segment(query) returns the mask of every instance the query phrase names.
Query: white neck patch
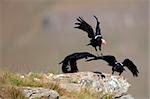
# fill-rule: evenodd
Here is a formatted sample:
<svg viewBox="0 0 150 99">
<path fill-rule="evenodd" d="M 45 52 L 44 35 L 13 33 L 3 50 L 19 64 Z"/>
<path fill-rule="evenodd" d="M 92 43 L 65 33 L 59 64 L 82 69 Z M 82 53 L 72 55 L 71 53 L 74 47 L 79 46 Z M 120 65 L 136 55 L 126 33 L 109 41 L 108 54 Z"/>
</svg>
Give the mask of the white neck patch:
<svg viewBox="0 0 150 99">
<path fill-rule="evenodd" d="M 120 62 L 115 62 L 115 64 L 119 64 L 117 63 L 121 64 L 122 67 L 124 65 Z"/>
<path fill-rule="evenodd" d="M 98 37 L 102 37 L 102 35 L 96 35 L 95 38 L 96 40 Z"/>
</svg>

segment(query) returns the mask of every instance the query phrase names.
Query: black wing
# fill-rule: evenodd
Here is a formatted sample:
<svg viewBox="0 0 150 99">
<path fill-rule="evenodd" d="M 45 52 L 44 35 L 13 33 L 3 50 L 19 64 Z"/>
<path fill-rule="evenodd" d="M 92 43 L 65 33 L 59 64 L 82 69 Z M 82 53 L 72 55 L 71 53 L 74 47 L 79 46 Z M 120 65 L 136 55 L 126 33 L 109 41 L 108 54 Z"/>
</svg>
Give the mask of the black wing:
<svg viewBox="0 0 150 99">
<path fill-rule="evenodd" d="M 133 76 L 138 76 L 139 71 L 138 70 L 136 66 L 131 60 L 127 59 L 126 58 L 123 62 L 124 67 L 125 66 L 132 72 Z"/>
<path fill-rule="evenodd" d="M 67 63 L 68 65 L 67 61 L 68 63 L 67 59 L 68 61 L 68 56 L 66 56 L 64 60 L 63 60 L 58 64 L 61 64 L 64 63 L 62 64 Z"/>
<path fill-rule="evenodd" d="M 64 60 L 63 60 L 58 64 L 67 63 L 67 65 L 69 61 L 73 59 L 76 55 L 78 53 L 75 53 L 71 54 L 65 57 Z"/>
<path fill-rule="evenodd" d="M 88 37 L 91 38 L 95 37 L 94 36 L 94 32 L 92 28 L 88 23 L 83 20 L 84 19 L 80 17 L 78 18 L 77 19 L 77 20 L 79 22 L 74 24 L 79 26 L 74 27 L 80 29 L 88 33 Z"/>
<path fill-rule="evenodd" d="M 96 60 L 100 59 L 105 61 L 109 63 L 108 64 L 111 66 L 114 66 L 115 64 L 115 62 L 117 62 L 116 58 L 114 56 L 110 55 L 104 55 L 106 56 L 102 56 L 91 59 L 87 60 L 88 61 Z"/>
<path fill-rule="evenodd" d="M 71 73 L 78 72 L 78 70 L 76 60 L 72 60 L 74 59 L 67 61 L 68 62 L 63 62 L 62 69 L 63 73 Z"/>
<path fill-rule="evenodd" d="M 76 59 L 76 60 L 84 58 L 87 59 L 89 57 L 94 57 L 92 58 L 96 57 L 96 56 L 88 52 L 81 52 L 77 53 L 72 57 Z"/>
<path fill-rule="evenodd" d="M 86 52 L 77 52 L 79 53 L 74 53 L 67 56 L 66 56 L 64 60 L 59 63 L 59 64 L 63 64 L 62 67 L 62 71 L 65 73 L 70 73 L 77 72 L 78 71 L 77 64 L 77 60 L 84 58 L 88 59 L 86 58 L 91 57 L 96 57 L 96 56 L 90 53 Z"/>
<path fill-rule="evenodd" d="M 101 30 L 99 24 L 100 26 L 100 22 L 99 22 L 97 17 L 95 16 L 93 17 L 96 19 L 97 23 L 96 27 L 96 31 L 95 35 L 98 35 L 103 36 L 101 34 Z"/>
<path fill-rule="evenodd" d="M 64 60 L 59 63 L 59 64 L 70 61 L 71 60 L 78 60 L 83 58 L 87 59 L 89 57 L 94 57 L 92 58 L 96 57 L 96 56 L 88 52 L 77 52 L 79 53 L 74 53 L 67 56 L 66 56 Z"/>
</svg>

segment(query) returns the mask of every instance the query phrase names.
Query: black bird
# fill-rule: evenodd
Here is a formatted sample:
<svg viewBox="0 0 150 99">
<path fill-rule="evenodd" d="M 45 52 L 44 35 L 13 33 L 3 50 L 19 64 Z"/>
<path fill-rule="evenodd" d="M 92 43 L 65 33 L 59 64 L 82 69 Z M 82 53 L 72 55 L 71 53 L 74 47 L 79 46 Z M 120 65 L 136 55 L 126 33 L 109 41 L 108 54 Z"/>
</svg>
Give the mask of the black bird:
<svg viewBox="0 0 150 99">
<path fill-rule="evenodd" d="M 112 66 L 112 73 L 113 75 L 115 71 L 120 73 L 119 74 L 120 76 L 125 69 L 124 67 L 126 66 L 131 72 L 132 72 L 133 76 L 138 76 L 139 71 L 138 70 L 136 66 L 131 60 L 127 59 L 126 59 L 122 62 L 118 62 L 114 56 L 110 55 L 106 55 L 104 56 L 96 57 L 92 59 L 87 60 L 87 61 L 96 60 L 100 59 L 105 61 L 108 62 L 109 67 L 110 66 Z"/>
<path fill-rule="evenodd" d="M 74 24 L 78 26 L 74 27 L 82 30 L 88 33 L 88 37 L 91 39 L 89 44 L 86 45 L 90 45 L 95 48 L 95 49 L 97 53 L 97 47 L 99 47 L 100 52 L 101 50 L 101 46 L 102 44 L 106 44 L 106 42 L 103 38 L 101 34 L 101 30 L 99 24 L 100 26 L 100 22 L 99 22 L 97 17 L 95 15 L 94 18 L 95 18 L 97 22 L 95 34 L 92 27 L 81 17 L 77 18 L 78 23 L 76 23 Z"/>
<path fill-rule="evenodd" d="M 77 60 L 85 58 L 86 59 L 89 57 L 94 57 L 92 58 L 96 57 L 96 56 L 90 53 L 86 52 L 77 52 L 79 53 L 74 53 L 67 56 L 66 56 L 64 60 L 59 63 L 60 64 L 62 64 L 62 71 L 65 73 L 71 73 L 78 72 L 77 64 Z"/>
</svg>

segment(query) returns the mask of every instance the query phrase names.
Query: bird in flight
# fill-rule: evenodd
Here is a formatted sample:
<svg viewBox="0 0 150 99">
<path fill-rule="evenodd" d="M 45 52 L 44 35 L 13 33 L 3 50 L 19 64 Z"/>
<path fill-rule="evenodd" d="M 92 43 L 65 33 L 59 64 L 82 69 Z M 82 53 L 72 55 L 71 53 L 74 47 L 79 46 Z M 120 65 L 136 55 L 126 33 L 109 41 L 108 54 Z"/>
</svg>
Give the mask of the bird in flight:
<svg viewBox="0 0 150 99">
<path fill-rule="evenodd" d="M 90 43 L 86 45 L 90 45 L 95 48 L 95 49 L 97 53 L 97 47 L 99 47 L 100 52 L 101 50 L 101 45 L 104 44 L 105 46 L 106 42 L 103 38 L 101 34 L 101 30 L 99 24 L 100 26 L 100 22 L 99 22 L 97 17 L 95 15 L 94 18 L 96 19 L 97 23 L 95 33 L 94 32 L 93 28 L 81 17 L 77 18 L 77 20 L 78 22 L 74 24 L 78 26 L 74 27 L 82 30 L 88 33 L 88 37 L 90 38 Z M 102 51 L 101 54 L 102 56 Z"/>
<path fill-rule="evenodd" d="M 97 57 L 96 56 L 88 52 L 78 52 L 76 53 L 71 54 L 67 56 L 66 56 L 64 60 L 59 63 L 60 64 L 62 64 L 62 69 L 63 73 L 71 73 L 78 72 L 79 71 L 77 67 L 77 60 L 85 58 L 86 59 L 90 57 L 95 58 L 93 57 Z"/>
<path fill-rule="evenodd" d="M 118 62 L 114 56 L 110 55 L 105 55 L 103 56 L 96 57 L 92 59 L 88 59 L 87 61 L 97 60 L 101 59 L 99 60 L 103 60 L 107 62 L 109 66 L 112 66 L 112 73 L 113 75 L 115 71 L 120 73 L 118 74 L 121 75 L 125 69 L 124 67 L 126 66 L 132 73 L 134 77 L 135 75 L 137 77 L 139 72 L 136 66 L 131 60 L 127 59 L 126 59 L 122 62 Z"/>
</svg>

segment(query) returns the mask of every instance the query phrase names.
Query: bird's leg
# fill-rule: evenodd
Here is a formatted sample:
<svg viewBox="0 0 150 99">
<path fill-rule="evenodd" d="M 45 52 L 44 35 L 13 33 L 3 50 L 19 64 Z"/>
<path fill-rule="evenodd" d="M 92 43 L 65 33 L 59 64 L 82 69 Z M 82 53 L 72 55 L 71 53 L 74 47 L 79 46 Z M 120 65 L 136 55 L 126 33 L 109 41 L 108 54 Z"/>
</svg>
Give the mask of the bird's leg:
<svg viewBox="0 0 150 99">
<path fill-rule="evenodd" d="M 119 73 L 119 77 L 121 75 L 123 71 Z"/>
<path fill-rule="evenodd" d="M 96 53 L 99 58 L 99 55 L 96 47 L 95 46 Z"/>
<path fill-rule="evenodd" d="M 100 53 L 101 51 L 101 56 L 103 56 L 103 55 L 100 45 L 99 48 Z"/>
<path fill-rule="evenodd" d="M 114 73 L 114 71 L 112 71 L 112 76 Z"/>
<path fill-rule="evenodd" d="M 119 73 L 119 77 L 121 74 L 122 73 Z"/>
<path fill-rule="evenodd" d="M 103 56 L 103 53 L 101 51 L 101 56 Z"/>
<path fill-rule="evenodd" d="M 97 53 L 97 48 L 95 47 L 94 47 L 96 51 Z"/>
</svg>

